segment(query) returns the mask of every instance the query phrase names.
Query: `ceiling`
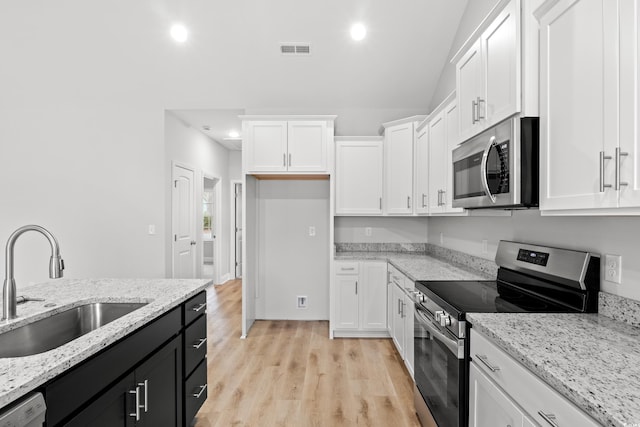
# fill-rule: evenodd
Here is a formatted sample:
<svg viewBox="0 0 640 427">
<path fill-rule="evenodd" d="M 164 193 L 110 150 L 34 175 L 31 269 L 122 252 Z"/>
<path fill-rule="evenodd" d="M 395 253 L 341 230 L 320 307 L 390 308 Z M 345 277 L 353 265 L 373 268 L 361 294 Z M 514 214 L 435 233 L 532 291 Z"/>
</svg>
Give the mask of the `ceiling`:
<svg viewBox="0 0 640 427">
<path fill-rule="evenodd" d="M 241 134 L 242 130 L 241 122 L 239 116 L 244 114 L 244 110 L 238 109 L 202 109 L 198 110 L 172 110 L 173 113 L 184 122 L 208 136 L 230 150 L 242 150 L 242 140 L 237 138 L 230 138 L 229 132 L 234 131 Z"/>
<path fill-rule="evenodd" d="M 49 102 L 54 106 L 62 99 L 84 104 L 98 100 L 105 105 L 121 105 L 124 99 L 129 108 L 141 103 L 164 106 L 201 131 L 206 123 L 213 129 L 206 133 L 217 140 L 229 130 L 232 111 L 243 111 L 247 114 L 338 114 L 337 126 L 347 132 L 363 132 L 379 128 L 380 123 L 413 114 L 426 113 L 468 0 L 184 0 L 114 0 L 95 2 L 83 0 L 27 0 L 4 3 L 0 8 L 0 27 L 11 36 L 0 40 L 0 50 L 12 53 L 0 73 L 4 81 L 29 82 L 27 88 L 17 84 L 7 86 L 7 94 L 27 105 L 33 100 L 23 94 L 32 94 L 41 103 Z M 310 43 L 311 54 L 306 56 L 284 56 L 279 47 L 283 43 Z M 183 44 L 175 43 L 168 34 L 174 22 L 181 22 L 189 29 L 189 39 Z M 361 43 L 350 39 L 349 28 L 357 20 L 367 26 L 367 36 Z"/>
</svg>

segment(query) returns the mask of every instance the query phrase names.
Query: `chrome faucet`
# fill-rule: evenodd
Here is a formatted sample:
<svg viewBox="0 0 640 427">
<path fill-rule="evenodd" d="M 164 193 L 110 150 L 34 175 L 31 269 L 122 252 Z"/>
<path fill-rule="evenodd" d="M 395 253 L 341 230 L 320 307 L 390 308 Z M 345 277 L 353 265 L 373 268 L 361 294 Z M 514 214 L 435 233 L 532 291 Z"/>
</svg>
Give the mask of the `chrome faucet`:
<svg viewBox="0 0 640 427">
<path fill-rule="evenodd" d="M 14 248 L 17 238 L 24 233 L 28 231 L 37 231 L 44 235 L 49 241 L 52 252 L 50 260 L 49 273 L 49 277 L 53 279 L 63 277 L 64 263 L 60 256 L 59 245 L 55 237 L 49 231 L 42 227 L 37 225 L 26 225 L 18 229 L 11 234 L 7 242 L 5 256 L 6 261 L 5 268 L 6 273 L 3 288 L 3 315 L 2 320 L 8 320 L 16 318 L 16 309 L 17 303 L 16 288 L 14 276 Z"/>
</svg>

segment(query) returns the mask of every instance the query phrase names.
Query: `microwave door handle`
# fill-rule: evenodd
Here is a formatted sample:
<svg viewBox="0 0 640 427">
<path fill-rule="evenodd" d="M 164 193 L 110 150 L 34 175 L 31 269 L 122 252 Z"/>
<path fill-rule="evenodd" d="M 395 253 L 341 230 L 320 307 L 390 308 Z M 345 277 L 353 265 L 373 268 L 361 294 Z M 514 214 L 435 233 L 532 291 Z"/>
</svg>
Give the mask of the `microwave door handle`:
<svg viewBox="0 0 640 427">
<path fill-rule="evenodd" d="M 491 192 L 488 184 L 487 173 L 487 166 L 488 156 L 491 149 L 496 143 L 496 137 L 492 136 L 489 141 L 488 147 L 484 150 L 481 162 L 481 181 L 486 193 L 490 199 L 492 203 L 496 204 L 496 198 Z"/>
</svg>

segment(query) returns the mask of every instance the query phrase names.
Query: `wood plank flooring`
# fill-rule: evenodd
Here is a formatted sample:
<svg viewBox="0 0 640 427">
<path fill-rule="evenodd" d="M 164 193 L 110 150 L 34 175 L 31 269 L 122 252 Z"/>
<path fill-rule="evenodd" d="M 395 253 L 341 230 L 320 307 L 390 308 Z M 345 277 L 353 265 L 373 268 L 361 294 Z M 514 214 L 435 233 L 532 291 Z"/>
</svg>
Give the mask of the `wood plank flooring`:
<svg viewBox="0 0 640 427">
<path fill-rule="evenodd" d="M 241 281 L 237 280 L 208 289 L 208 398 L 196 418 L 196 427 L 231 426 L 419 426 L 413 407 L 413 384 L 390 339 L 329 339 L 327 321 L 256 321 L 247 339 L 241 341 Z"/>
</svg>

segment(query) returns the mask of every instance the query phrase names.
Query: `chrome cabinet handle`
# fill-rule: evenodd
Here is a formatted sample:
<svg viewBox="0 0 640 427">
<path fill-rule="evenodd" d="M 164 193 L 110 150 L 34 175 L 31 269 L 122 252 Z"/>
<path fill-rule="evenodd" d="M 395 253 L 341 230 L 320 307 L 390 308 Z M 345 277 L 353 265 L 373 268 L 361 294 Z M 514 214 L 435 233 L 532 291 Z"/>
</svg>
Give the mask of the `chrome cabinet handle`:
<svg viewBox="0 0 640 427">
<path fill-rule="evenodd" d="M 426 204 L 425 200 L 426 198 L 426 194 L 422 194 L 422 207 L 425 208 L 426 208 Z"/>
<path fill-rule="evenodd" d="M 445 206 L 446 204 L 446 200 L 445 193 L 446 195 L 446 190 L 441 190 L 441 196 L 442 202 L 442 206 Z"/>
<path fill-rule="evenodd" d="M 292 155 L 293 154 L 289 153 L 289 166 L 293 165 L 292 164 Z"/>
<path fill-rule="evenodd" d="M 605 160 L 610 160 L 612 156 L 606 156 L 604 151 L 600 151 L 599 158 L 600 173 L 599 186 L 599 190 L 600 192 L 604 192 L 605 188 L 609 188 L 612 186 L 609 184 L 605 184 L 604 167 L 605 169 Z"/>
<path fill-rule="evenodd" d="M 143 387 L 144 387 L 144 402 L 141 406 L 145 413 L 148 412 L 148 381 L 146 378 L 143 383 L 138 383 L 138 386 Z"/>
<path fill-rule="evenodd" d="M 202 338 L 196 343 L 192 344 L 192 346 L 194 349 L 198 349 L 202 347 L 201 346 L 207 342 L 207 338 Z"/>
<path fill-rule="evenodd" d="M 379 207 L 381 211 L 382 209 L 382 197 L 380 197 L 379 200 Z"/>
<path fill-rule="evenodd" d="M 401 313 L 401 301 L 402 300 L 398 299 L 398 313 L 396 313 L 400 315 Z"/>
<path fill-rule="evenodd" d="M 437 206 L 441 206 L 441 190 L 438 190 Z"/>
<path fill-rule="evenodd" d="M 410 209 L 410 196 L 407 196 L 407 208 Z"/>
<path fill-rule="evenodd" d="M 201 311 L 202 309 L 206 307 L 206 303 L 202 303 L 197 306 L 192 307 L 192 311 L 197 312 Z"/>
<path fill-rule="evenodd" d="M 348 268 L 344 267 L 342 268 L 341 269 L 341 270 L 346 271 L 351 271 L 355 270 L 355 267 L 350 267 Z"/>
<path fill-rule="evenodd" d="M 358 283 L 356 280 L 355 285 L 355 293 L 357 296 L 358 292 Z"/>
<path fill-rule="evenodd" d="M 559 427 L 559 425 L 555 422 L 556 418 L 555 414 L 550 413 L 546 413 L 541 410 L 537 412 L 548 424 L 554 427 Z"/>
<path fill-rule="evenodd" d="M 479 360 L 488 368 L 493 372 L 496 372 L 500 370 L 500 367 L 493 365 L 488 362 L 487 357 L 486 355 L 481 355 L 475 354 L 475 357 Z"/>
<path fill-rule="evenodd" d="M 286 167 L 287 166 L 286 161 L 286 153 L 283 153 L 283 167 Z"/>
<path fill-rule="evenodd" d="M 199 399 L 204 392 L 205 391 L 207 390 L 207 384 L 203 384 L 205 385 L 200 386 L 200 390 L 198 392 L 192 393 L 192 397 Z"/>
<path fill-rule="evenodd" d="M 483 153 L 481 164 L 481 182 L 487 195 L 490 199 L 492 203 L 496 204 L 496 198 L 491 192 L 488 184 L 487 173 L 487 166 L 488 156 L 490 151 L 492 147 L 496 145 L 496 137 L 492 136 L 489 140 L 489 142 Z"/>
<path fill-rule="evenodd" d="M 481 115 L 480 112 L 481 104 L 485 104 L 485 100 L 479 97 L 477 97 L 476 107 L 477 109 L 477 118 L 479 123 L 480 119 L 484 119 L 486 118 L 485 115 Z"/>
<path fill-rule="evenodd" d="M 138 422 L 140 419 L 140 387 L 136 386 L 135 390 L 129 390 L 129 394 L 135 394 L 135 412 L 133 413 L 129 413 L 129 417 L 134 417 Z"/>
<path fill-rule="evenodd" d="M 629 184 L 626 182 L 620 182 L 621 170 L 621 157 L 628 156 L 629 152 L 622 152 L 619 147 L 616 147 L 615 152 L 615 190 L 620 190 L 620 186 L 626 186 Z"/>
</svg>

